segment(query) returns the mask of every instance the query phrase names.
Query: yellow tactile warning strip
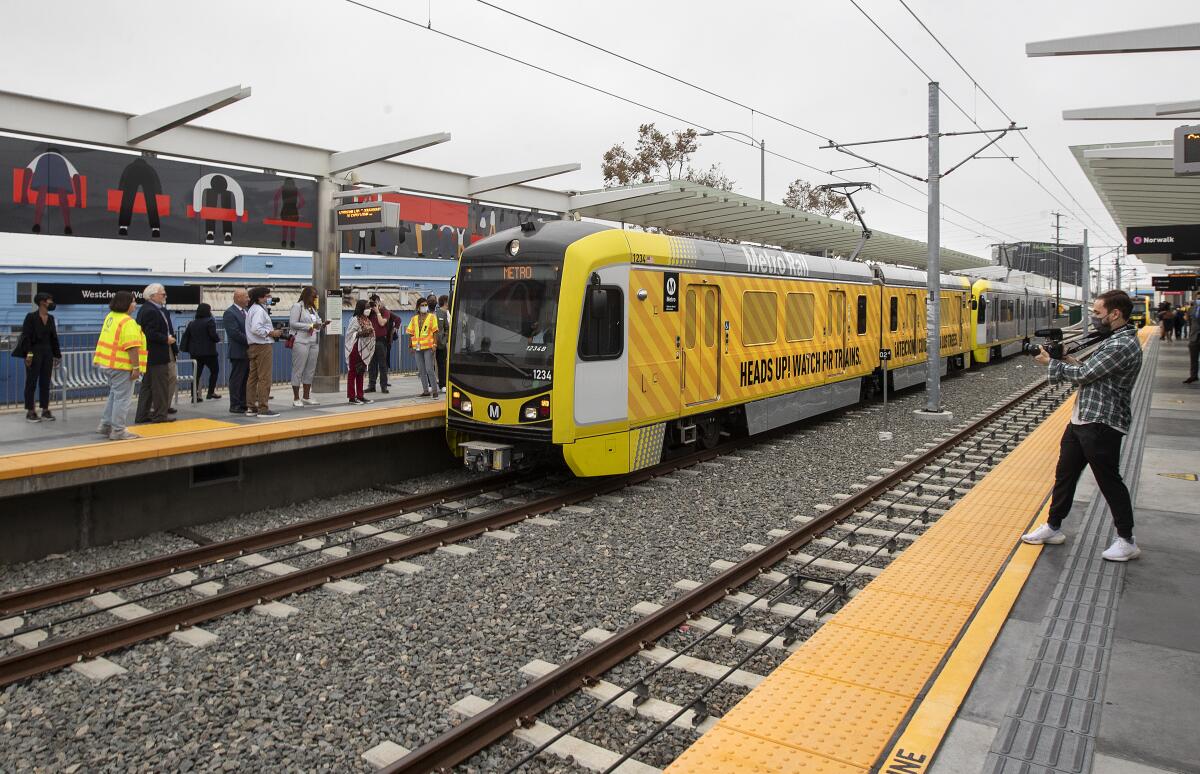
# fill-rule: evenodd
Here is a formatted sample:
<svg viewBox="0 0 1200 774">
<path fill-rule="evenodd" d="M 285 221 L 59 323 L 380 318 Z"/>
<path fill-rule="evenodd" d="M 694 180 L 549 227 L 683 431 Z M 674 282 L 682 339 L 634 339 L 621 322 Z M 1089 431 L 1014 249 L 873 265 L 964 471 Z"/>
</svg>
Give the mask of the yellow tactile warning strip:
<svg viewBox="0 0 1200 774">
<path fill-rule="evenodd" d="M 206 430 L 212 430 L 221 428 L 238 427 L 236 423 L 228 422 L 205 418 L 182 420 L 171 423 L 160 423 L 130 426 L 129 431 L 141 437 L 159 437 Z"/>
<path fill-rule="evenodd" d="M 1019 544 L 1019 535 L 1045 516 L 1059 440 L 1075 402 L 1073 395 L 957 504 L 741 702 L 667 769 L 670 774 L 702 773 L 867 772 L 887 749 L 879 771 L 921 774 L 930 762 L 1036 561 L 1042 547 Z M 1156 330 L 1144 327 L 1138 334 L 1143 347 Z M 928 691 L 913 711 L 913 703 L 928 684 Z M 889 745 L 903 725 L 899 739 Z"/>
<path fill-rule="evenodd" d="M 400 407 L 362 410 L 301 419 L 266 422 L 126 441 L 83 445 L 50 450 L 0 456 L 0 480 L 41 475 L 222 448 L 244 446 L 370 427 L 444 418 L 445 406 L 440 401 Z"/>
<path fill-rule="evenodd" d="M 1051 487 L 1060 434 L 1070 418 L 1073 398 L 1059 408 L 909 548 L 667 769 L 673 774 L 689 772 L 867 772 L 887 749 L 917 698 L 942 663 L 1013 552 L 1013 547 L 1044 505 Z M 1004 620 L 1016 592 L 1004 602 L 981 607 L 979 614 Z M 1019 565 L 1031 565 L 1037 551 L 1018 550 L 1014 558 Z M 986 653 L 992 640 L 959 641 Z M 952 657 L 945 668 L 959 672 L 963 665 Z M 951 718 L 959 702 L 948 709 Z M 975 672 L 965 676 L 967 687 Z"/>
</svg>

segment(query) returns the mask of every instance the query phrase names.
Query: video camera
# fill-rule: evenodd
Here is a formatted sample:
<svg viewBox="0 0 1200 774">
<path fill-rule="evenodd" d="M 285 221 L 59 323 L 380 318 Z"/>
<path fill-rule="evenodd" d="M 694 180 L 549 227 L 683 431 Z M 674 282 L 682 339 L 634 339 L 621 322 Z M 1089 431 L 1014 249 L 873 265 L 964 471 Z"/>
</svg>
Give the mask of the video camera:
<svg viewBox="0 0 1200 774">
<path fill-rule="evenodd" d="M 1040 349 L 1044 348 L 1052 359 L 1062 360 L 1064 356 L 1063 330 L 1059 328 L 1036 329 L 1035 336 L 1044 340 L 1040 343 L 1026 342 L 1023 346 L 1023 353 L 1028 355 L 1035 356 L 1039 354 Z"/>
</svg>

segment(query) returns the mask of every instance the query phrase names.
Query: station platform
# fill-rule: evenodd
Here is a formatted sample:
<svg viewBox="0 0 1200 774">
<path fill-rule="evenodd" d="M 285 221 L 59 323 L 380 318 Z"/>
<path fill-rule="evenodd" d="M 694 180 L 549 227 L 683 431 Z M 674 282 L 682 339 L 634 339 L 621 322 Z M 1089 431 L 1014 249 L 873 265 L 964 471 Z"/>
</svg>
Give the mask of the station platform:
<svg viewBox="0 0 1200 774">
<path fill-rule="evenodd" d="M 1022 545 L 1019 535 L 1045 519 L 1061 433 L 1070 419 L 1073 395 L 922 536 L 668 768 L 670 773 L 787 772 L 918 774 L 1093 772 L 1100 774 L 1152 774 L 1200 772 L 1200 703 L 1200 481 L 1200 391 L 1180 383 L 1187 374 L 1186 343 L 1160 343 L 1151 328 L 1143 333 L 1145 358 L 1134 396 L 1134 424 L 1123 448 L 1123 473 L 1134 497 L 1140 558 L 1126 564 L 1104 562 L 1099 554 L 1113 539 L 1112 519 L 1089 474 L 1081 481 L 1063 546 Z"/>
<path fill-rule="evenodd" d="M 181 400 L 175 422 L 129 427 L 139 439 L 113 442 L 95 434 L 103 403 L 73 405 L 54 422 L 27 423 L 19 412 L 0 416 L 4 440 L 0 462 L 0 561 L 17 561 L 131 537 L 150 531 L 201 523 L 260 507 L 267 507 L 430 472 L 450 461 L 442 438 L 445 401 L 418 397 L 420 390 L 416 377 L 393 377 L 389 394 L 371 393 L 373 404 L 349 405 L 343 394 L 316 394 L 322 406 L 293 408 L 291 386 L 274 387 L 271 403 L 281 416 L 265 419 L 229 414 L 227 398 L 191 404 Z M 27 513 L 38 513 L 38 527 L 30 534 Z M 135 510 L 143 499 L 151 517 L 140 519 Z M 409 456 L 403 450 L 410 444 L 423 453 Z M 163 505 L 154 508 L 152 492 Z"/>
</svg>

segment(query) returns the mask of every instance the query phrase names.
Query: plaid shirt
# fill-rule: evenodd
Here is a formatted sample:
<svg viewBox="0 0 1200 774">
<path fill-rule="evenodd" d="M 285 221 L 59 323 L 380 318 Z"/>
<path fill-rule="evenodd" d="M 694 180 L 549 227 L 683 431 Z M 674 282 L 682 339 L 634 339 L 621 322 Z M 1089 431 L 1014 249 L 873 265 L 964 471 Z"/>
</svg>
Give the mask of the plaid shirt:
<svg viewBox="0 0 1200 774">
<path fill-rule="evenodd" d="M 1072 365 L 1059 360 L 1051 360 L 1048 367 L 1048 381 L 1053 384 L 1067 382 L 1079 386 L 1074 416 L 1080 424 L 1099 422 L 1127 434 L 1131 421 L 1131 393 L 1141 366 L 1142 351 L 1135 328 L 1128 324 L 1104 340 L 1096 351 L 1081 364 Z"/>
</svg>

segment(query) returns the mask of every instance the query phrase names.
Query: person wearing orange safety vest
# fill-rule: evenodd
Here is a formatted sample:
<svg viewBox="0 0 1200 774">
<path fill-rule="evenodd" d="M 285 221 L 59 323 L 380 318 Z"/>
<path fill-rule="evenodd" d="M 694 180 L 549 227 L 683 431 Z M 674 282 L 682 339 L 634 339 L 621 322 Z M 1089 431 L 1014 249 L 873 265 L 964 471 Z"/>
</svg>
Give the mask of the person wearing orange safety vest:
<svg viewBox="0 0 1200 774">
<path fill-rule="evenodd" d="M 410 319 L 406 330 L 417 361 L 418 374 L 423 390 L 421 397 L 430 396 L 435 399 L 439 397 L 439 390 L 435 360 L 436 336 L 438 329 L 438 322 L 435 314 L 430 313 L 427 300 L 419 299 L 417 306 L 417 314 Z"/>
<path fill-rule="evenodd" d="M 137 309 L 136 298 L 131 291 L 122 290 L 117 292 L 110 304 L 110 311 L 103 324 L 92 361 L 109 387 L 108 397 L 97 432 L 112 440 L 127 440 L 139 437 L 127 431 L 127 415 L 133 397 L 134 385 L 147 366 L 147 343 L 145 334 L 132 315 Z"/>
</svg>

